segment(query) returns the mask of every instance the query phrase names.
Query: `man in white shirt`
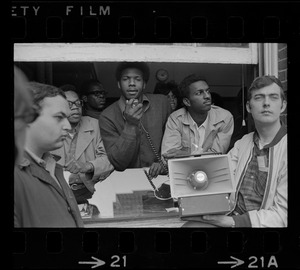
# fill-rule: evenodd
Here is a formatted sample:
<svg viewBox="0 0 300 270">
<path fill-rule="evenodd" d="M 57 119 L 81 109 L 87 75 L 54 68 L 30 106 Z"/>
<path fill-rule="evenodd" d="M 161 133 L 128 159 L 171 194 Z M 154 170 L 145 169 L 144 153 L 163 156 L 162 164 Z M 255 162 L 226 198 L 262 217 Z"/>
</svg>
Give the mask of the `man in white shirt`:
<svg viewBox="0 0 300 270">
<path fill-rule="evenodd" d="M 231 136 L 233 132 L 234 123 L 232 114 L 228 111 L 220 107 L 212 105 L 212 101 L 209 87 L 206 80 L 196 75 L 192 74 L 184 79 L 179 86 L 180 95 L 183 99 L 184 107 L 172 113 L 168 119 L 162 143 L 162 155 L 168 158 L 178 155 L 200 154 L 204 152 L 213 152 L 226 153 L 230 143 Z"/>
</svg>

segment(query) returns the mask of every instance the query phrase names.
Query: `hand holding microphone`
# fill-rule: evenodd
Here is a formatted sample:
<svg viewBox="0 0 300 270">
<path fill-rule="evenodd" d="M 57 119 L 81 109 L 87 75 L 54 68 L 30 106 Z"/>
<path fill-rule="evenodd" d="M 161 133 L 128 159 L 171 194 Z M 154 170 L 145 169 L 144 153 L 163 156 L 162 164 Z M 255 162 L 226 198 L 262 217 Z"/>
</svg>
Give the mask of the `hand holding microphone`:
<svg viewBox="0 0 300 270">
<path fill-rule="evenodd" d="M 129 99 L 131 100 L 127 100 L 126 103 L 125 107 L 124 116 L 126 120 L 128 123 L 133 125 L 138 126 L 140 120 L 143 114 L 143 107 L 142 103 L 139 103 L 137 99 Z"/>
</svg>

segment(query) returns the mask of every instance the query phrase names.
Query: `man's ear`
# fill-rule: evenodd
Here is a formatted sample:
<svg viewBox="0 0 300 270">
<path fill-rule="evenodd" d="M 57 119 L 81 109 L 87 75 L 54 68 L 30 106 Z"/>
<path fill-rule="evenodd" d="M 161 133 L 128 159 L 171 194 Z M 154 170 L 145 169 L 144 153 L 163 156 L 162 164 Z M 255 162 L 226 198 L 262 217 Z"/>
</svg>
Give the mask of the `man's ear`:
<svg viewBox="0 0 300 270">
<path fill-rule="evenodd" d="M 287 101 L 285 100 L 283 100 L 281 111 L 281 113 L 285 111 L 287 105 Z"/>
<path fill-rule="evenodd" d="M 250 103 L 251 102 L 247 101 L 246 106 L 247 112 L 250 113 L 251 113 L 251 108 Z"/>
<path fill-rule="evenodd" d="M 117 83 L 119 89 L 121 89 L 119 81 Z"/>
<path fill-rule="evenodd" d="M 143 89 L 144 91 L 146 87 L 146 83 L 144 81 L 143 85 Z"/>
<path fill-rule="evenodd" d="M 183 102 L 185 106 L 189 107 L 190 106 L 190 102 L 188 98 L 183 98 Z"/>
</svg>

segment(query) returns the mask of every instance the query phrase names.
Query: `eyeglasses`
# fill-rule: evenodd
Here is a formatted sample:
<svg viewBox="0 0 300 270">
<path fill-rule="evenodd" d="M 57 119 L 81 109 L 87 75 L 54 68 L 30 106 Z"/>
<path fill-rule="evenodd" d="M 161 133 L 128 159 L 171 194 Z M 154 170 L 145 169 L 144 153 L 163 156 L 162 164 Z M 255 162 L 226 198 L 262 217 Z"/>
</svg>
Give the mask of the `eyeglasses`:
<svg viewBox="0 0 300 270">
<path fill-rule="evenodd" d="M 28 112 L 21 115 L 18 115 L 13 118 L 18 119 L 23 119 L 25 123 L 29 124 L 33 122 L 39 117 L 40 113 L 39 110 L 40 112 L 40 107 L 36 105 L 32 105 L 31 110 Z"/>
<path fill-rule="evenodd" d="M 97 97 L 100 97 L 108 95 L 107 94 L 107 92 L 105 91 L 92 91 L 94 92 L 90 92 L 86 95 L 93 95 Z"/>
<path fill-rule="evenodd" d="M 77 107 L 79 108 L 82 107 L 83 103 L 82 104 L 82 100 L 70 101 L 68 99 L 69 108 L 71 109 L 73 106 L 73 104 Z"/>
</svg>

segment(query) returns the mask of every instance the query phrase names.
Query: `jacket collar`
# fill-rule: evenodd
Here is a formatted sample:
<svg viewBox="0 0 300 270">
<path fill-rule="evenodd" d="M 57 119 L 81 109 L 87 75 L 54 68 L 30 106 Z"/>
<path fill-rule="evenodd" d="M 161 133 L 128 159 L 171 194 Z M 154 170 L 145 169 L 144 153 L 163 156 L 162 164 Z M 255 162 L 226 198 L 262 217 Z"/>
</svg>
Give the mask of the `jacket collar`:
<svg viewBox="0 0 300 270">
<path fill-rule="evenodd" d="M 212 127 L 216 126 L 219 122 L 223 121 L 223 119 L 220 119 L 217 115 L 215 110 L 216 108 L 213 104 L 208 112 L 207 119 L 206 117 L 207 122 L 207 126 L 211 126 Z M 184 109 L 183 114 L 183 119 L 182 121 L 184 125 L 190 125 L 189 116 L 188 117 L 189 113 L 188 110 L 186 108 L 182 108 Z"/>
<path fill-rule="evenodd" d="M 20 169 L 24 169 L 26 167 L 30 167 L 30 171 L 33 177 L 37 178 L 41 181 L 45 182 L 50 185 L 54 187 L 64 198 L 65 196 L 63 190 L 58 185 L 55 180 L 51 177 L 50 173 L 46 170 L 44 166 L 38 163 L 38 160 L 33 157 L 28 153 L 25 150 L 23 159 L 21 163 L 20 161 L 19 167 Z M 53 160 L 54 159 L 58 157 L 49 153 L 47 153 L 47 158 Z M 55 175 L 57 175 L 59 169 L 57 166 L 55 169 Z M 58 176 L 57 179 L 60 183 L 61 185 L 61 180 Z"/>
<path fill-rule="evenodd" d="M 48 152 L 43 155 L 43 159 L 41 159 L 29 150 L 30 149 L 25 148 L 24 155 L 23 159 L 22 159 L 18 165 L 21 168 L 29 166 L 31 163 L 35 162 L 36 164 L 45 168 L 47 160 L 53 158 L 55 162 L 59 161 L 61 158 L 59 155 L 53 154 L 49 152 Z"/>
<path fill-rule="evenodd" d="M 265 145 L 264 145 L 263 149 L 272 147 L 276 145 L 287 133 L 287 128 L 285 124 L 283 123 L 281 123 L 281 126 L 279 130 L 273 139 L 269 144 Z M 253 136 L 253 142 L 257 144 L 258 146 L 259 135 L 257 131 L 258 130 L 255 130 Z"/>
<path fill-rule="evenodd" d="M 197 124 L 189 113 L 188 111 L 186 115 L 187 117 L 188 125 L 192 126 L 196 126 L 198 128 Z M 204 121 L 200 126 L 204 126 L 202 127 L 206 128 L 208 124 L 208 114 L 206 118 Z"/>
<path fill-rule="evenodd" d="M 94 127 L 92 125 L 89 120 L 91 118 L 87 116 L 83 116 L 81 119 L 80 128 L 78 131 L 78 135 L 76 148 L 75 155 L 75 159 L 78 160 L 79 158 L 88 146 L 92 140 L 93 140 L 94 136 L 91 131 L 94 131 Z M 62 148 L 57 149 L 51 152 L 60 157 L 61 157 L 60 164 L 65 164 L 66 160 L 64 149 L 64 147 L 60 147 Z"/>
<path fill-rule="evenodd" d="M 81 122 L 81 126 L 78 132 L 78 137 L 77 141 L 81 143 L 77 143 L 76 147 L 75 158 L 77 160 L 85 150 L 92 140 L 93 140 L 94 136 L 94 135 L 91 134 L 94 129 L 94 128 L 88 120 L 88 117 L 82 117 Z"/>
</svg>

